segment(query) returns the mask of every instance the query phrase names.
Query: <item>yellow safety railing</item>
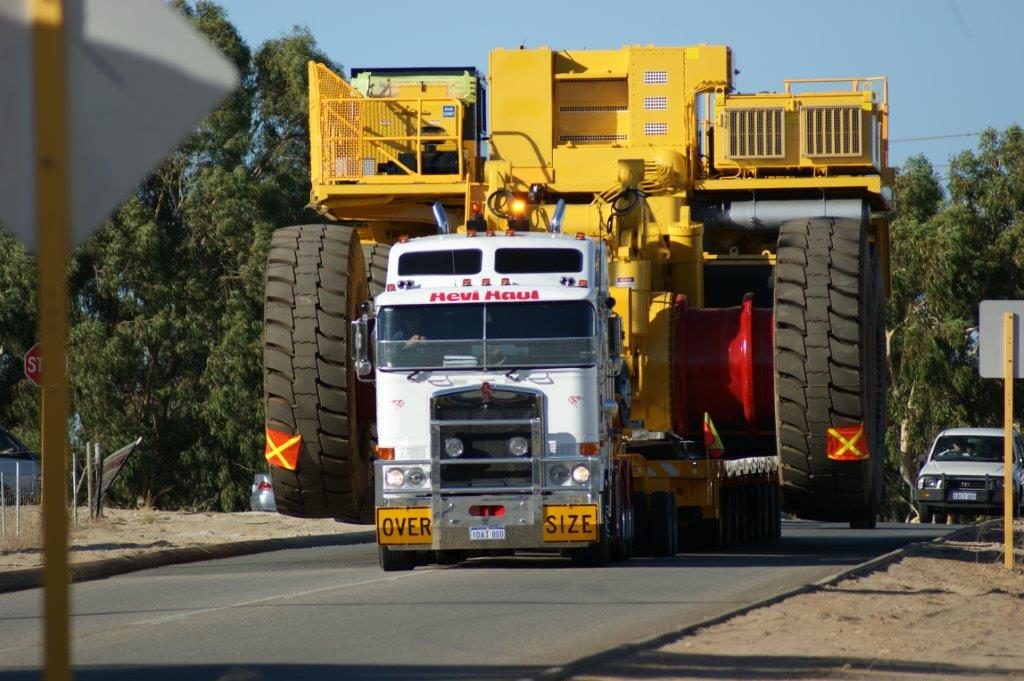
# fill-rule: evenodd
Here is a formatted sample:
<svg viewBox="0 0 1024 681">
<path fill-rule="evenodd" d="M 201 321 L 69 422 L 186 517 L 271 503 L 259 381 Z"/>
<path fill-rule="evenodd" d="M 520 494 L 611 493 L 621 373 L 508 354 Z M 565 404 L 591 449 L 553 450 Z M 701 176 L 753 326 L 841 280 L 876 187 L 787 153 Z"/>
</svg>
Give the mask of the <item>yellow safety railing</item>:
<svg viewBox="0 0 1024 681">
<path fill-rule="evenodd" d="M 314 183 L 349 182 L 446 182 L 464 179 L 464 164 L 462 145 L 463 104 L 458 100 L 450 98 L 367 98 L 324 66 L 310 62 L 310 123 L 312 175 Z"/>
</svg>

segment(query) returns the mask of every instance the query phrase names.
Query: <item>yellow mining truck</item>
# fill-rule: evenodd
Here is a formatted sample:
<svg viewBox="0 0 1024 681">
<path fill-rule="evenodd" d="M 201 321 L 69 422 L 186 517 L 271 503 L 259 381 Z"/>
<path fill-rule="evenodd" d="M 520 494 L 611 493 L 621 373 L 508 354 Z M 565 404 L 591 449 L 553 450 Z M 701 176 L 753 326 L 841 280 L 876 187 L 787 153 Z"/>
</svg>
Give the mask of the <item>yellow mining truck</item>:
<svg viewBox="0 0 1024 681">
<path fill-rule="evenodd" d="M 884 448 L 886 369 L 883 318 L 889 271 L 888 222 L 893 174 L 887 160 L 888 95 L 885 77 L 786 80 L 780 92 L 740 93 L 733 90 L 730 48 L 703 44 L 683 47 L 630 46 L 615 50 L 495 49 L 486 81 L 473 68 L 353 70 L 347 80 L 316 63 L 309 63 L 311 203 L 326 223 L 278 229 L 272 240 L 267 273 L 265 328 L 265 394 L 267 445 L 278 509 L 291 515 L 372 522 L 376 419 L 373 384 L 358 380 L 349 354 L 350 324 L 385 286 L 390 244 L 447 230 L 464 235 L 562 230 L 604 242 L 613 308 L 623 321 L 622 370 L 616 380 L 615 452 L 630 461 L 638 524 L 649 513 L 644 494 L 674 494 L 680 539 L 702 538 L 713 546 L 777 534 L 777 503 L 799 517 L 873 527 L 880 497 Z"/>
</svg>

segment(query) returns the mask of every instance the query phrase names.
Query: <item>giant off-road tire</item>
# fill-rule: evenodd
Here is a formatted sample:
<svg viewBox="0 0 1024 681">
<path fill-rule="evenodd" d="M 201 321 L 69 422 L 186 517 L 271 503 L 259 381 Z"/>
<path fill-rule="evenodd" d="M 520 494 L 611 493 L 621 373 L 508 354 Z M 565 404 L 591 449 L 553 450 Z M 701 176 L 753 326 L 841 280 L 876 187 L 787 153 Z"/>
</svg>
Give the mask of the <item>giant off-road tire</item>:
<svg viewBox="0 0 1024 681">
<path fill-rule="evenodd" d="M 782 467 L 783 508 L 802 518 L 849 522 L 854 526 L 873 527 L 881 495 L 884 436 L 886 374 L 884 328 L 884 304 L 879 259 L 859 220 L 821 218 L 788 222 L 780 228 L 775 277 L 775 371 L 777 444 Z M 838 461 L 827 457 L 828 428 L 863 423 L 865 430 L 858 448 L 869 452 L 868 460 Z"/>
<path fill-rule="evenodd" d="M 375 297 L 385 289 L 388 259 L 391 245 L 382 243 L 366 243 L 361 246 L 363 252 L 366 275 L 370 298 Z"/>
<path fill-rule="evenodd" d="M 357 318 L 360 303 L 368 297 L 366 273 L 362 250 L 354 228 L 334 225 L 303 225 L 279 229 L 272 235 L 266 279 L 264 319 L 264 395 L 267 427 L 282 433 L 302 435 L 296 470 L 271 465 L 276 505 L 281 514 L 303 517 L 330 517 L 351 522 L 371 522 L 373 500 L 368 431 L 357 410 L 356 380 L 348 355 L 349 322 Z"/>
</svg>

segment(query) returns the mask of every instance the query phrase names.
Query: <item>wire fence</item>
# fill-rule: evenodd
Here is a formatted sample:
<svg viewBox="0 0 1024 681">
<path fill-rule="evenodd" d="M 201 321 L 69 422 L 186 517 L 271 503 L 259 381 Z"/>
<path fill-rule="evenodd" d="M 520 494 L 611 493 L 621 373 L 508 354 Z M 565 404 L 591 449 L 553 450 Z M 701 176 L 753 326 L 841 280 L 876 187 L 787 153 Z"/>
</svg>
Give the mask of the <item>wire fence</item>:
<svg viewBox="0 0 1024 681">
<path fill-rule="evenodd" d="M 38 514 L 26 509 L 39 506 L 41 499 L 41 479 L 38 463 L 30 460 L 25 461 L 15 460 L 0 468 L 0 548 L 5 550 L 22 546 L 25 532 L 30 531 L 38 524 L 36 520 Z M 25 523 L 27 513 L 32 513 L 32 523 Z"/>
</svg>

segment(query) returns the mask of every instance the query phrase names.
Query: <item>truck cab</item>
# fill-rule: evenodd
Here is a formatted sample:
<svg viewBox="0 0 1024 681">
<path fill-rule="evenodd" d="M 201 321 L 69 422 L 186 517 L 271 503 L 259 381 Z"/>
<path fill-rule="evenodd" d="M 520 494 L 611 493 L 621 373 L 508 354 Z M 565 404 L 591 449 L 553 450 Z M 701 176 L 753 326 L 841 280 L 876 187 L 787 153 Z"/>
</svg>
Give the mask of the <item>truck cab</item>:
<svg viewBox="0 0 1024 681">
<path fill-rule="evenodd" d="M 613 460 L 613 419 L 618 411 L 614 386 L 621 367 L 621 324 L 609 305 L 606 256 L 602 241 L 559 234 L 510 232 L 449 234 L 400 241 L 391 249 L 385 286 L 354 329 L 354 361 L 364 380 L 370 380 L 370 356 L 376 396 L 375 492 L 377 533 L 383 569 L 408 569 L 429 557 L 441 560 L 526 549 L 606 550 L 619 524 L 608 518 L 624 506 Z"/>
</svg>

